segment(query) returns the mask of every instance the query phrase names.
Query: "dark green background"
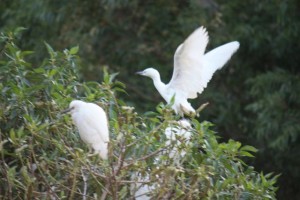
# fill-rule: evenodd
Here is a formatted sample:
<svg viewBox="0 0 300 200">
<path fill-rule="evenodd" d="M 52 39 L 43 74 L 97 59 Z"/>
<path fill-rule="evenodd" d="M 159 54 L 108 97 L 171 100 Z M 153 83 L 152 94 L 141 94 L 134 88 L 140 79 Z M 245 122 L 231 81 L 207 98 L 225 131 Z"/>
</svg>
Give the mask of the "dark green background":
<svg viewBox="0 0 300 200">
<path fill-rule="evenodd" d="M 197 0 L 185 1 L 159 0 L 155 1 L 121 0 L 110 1 L 106 0 L 91 1 L 47 0 L 42 1 L 30 0 L 22 1 L 0 0 L 0 28 L 2 32 L 21 26 L 27 28 L 22 35 L 20 46 L 24 49 L 34 50 L 38 56 L 30 59 L 34 62 L 39 60 L 47 54 L 43 41 L 45 41 L 58 50 L 78 45 L 80 49 L 82 80 L 92 80 L 101 81 L 103 66 L 108 66 L 110 72 L 120 72 L 118 79 L 126 84 L 128 95 L 122 96 L 123 100 L 137 108 L 139 112 L 154 110 L 156 105 L 163 100 L 153 86 L 151 80 L 133 74 L 137 71 L 149 67 L 155 67 L 160 71 L 163 81 L 167 82 L 172 75 L 173 55 L 176 48 L 194 29 L 202 25 L 207 27 L 210 38 L 208 50 L 230 41 L 237 40 L 241 45 L 239 50 L 222 70 L 217 72 L 208 87 L 198 99 L 191 101 L 195 107 L 208 101 L 209 105 L 202 113 L 199 120 L 207 120 L 216 124 L 215 131 L 225 133 L 219 136 L 225 140 L 232 138 L 254 146 L 259 149 L 254 165 L 258 171 L 281 173 L 278 184 L 278 199 L 295 199 L 300 198 L 299 190 L 300 164 L 300 143 L 299 139 L 300 127 L 300 58 L 299 54 L 300 50 L 300 2 L 296 0 L 253 0 L 249 1 L 233 0 L 229 1 Z"/>
</svg>

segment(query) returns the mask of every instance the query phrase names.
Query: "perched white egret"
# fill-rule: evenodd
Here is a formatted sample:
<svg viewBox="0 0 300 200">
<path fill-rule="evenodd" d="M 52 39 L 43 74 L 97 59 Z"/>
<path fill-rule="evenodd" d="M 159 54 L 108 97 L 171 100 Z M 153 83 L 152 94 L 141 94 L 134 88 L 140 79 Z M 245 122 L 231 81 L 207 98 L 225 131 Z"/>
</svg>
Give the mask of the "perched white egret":
<svg viewBox="0 0 300 200">
<path fill-rule="evenodd" d="M 196 98 L 198 94 L 202 93 L 207 84 L 212 77 L 215 71 L 223 67 L 223 66 L 237 50 L 239 47 L 239 42 L 235 41 L 225 44 L 214 49 L 205 54 L 204 53 L 209 40 L 207 32 L 204 27 L 200 27 L 193 32 L 177 49 L 174 56 L 174 68 L 171 81 L 167 84 L 165 84 L 161 81 L 159 72 L 153 68 L 149 68 L 137 73 L 138 74 L 152 78 L 154 85 L 160 94 L 165 100 L 169 104 L 173 96 L 175 96 L 174 103 L 172 107 L 176 113 L 183 115 L 184 113 L 189 114 L 195 114 L 195 110 L 187 100 Z"/>
<path fill-rule="evenodd" d="M 171 160 L 172 158 L 175 163 L 179 163 L 180 159 L 185 156 L 186 152 L 183 148 L 182 150 L 180 146 L 183 142 L 184 143 L 190 144 L 191 130 L 191 125 L 189 121 L 185 119 L 182 119 L 168 126 L 165 130 L 165 134 L 167 139 L 166 146 L 169 146 L 168 150 L 161 154 L 162 155 L 167 154 Z M 160 178 L 160 176 L 156 174 L 156 181 L 150 180 L 150 175 L 151 171 L 149 171 L 144 173 L 144 175 L 136 172 L 132 174 L 131 179 L 133 182 L 131 185 L 131 193 L 135 198 L 137 200 L 145 200 L 152 199 L 151 194 L 156 188 L 160 187 L 160 182 L 164 180 Z M 156 163 L 160 162 L 160 157 L 156 157 L 154 162 Z M 160 171 L 157 166 L 156 170 Z"/>
<path fill-rule="evenodd" d="M 108 123 L 107 119 L 106 114 L 103 109 L 99 106 L 93 103 L 88 103 L 78 100 L 73 100 L 70 104 L 68 109 L 62 112 L 70 112 L 74 123 L 78 129 L 80 137 L 88 146 L 93 148 L 95 152 L 103 159 L 107 159 L 108 149 L 109 136 Z"/>
<path fill-rule="evenodd" d="M 155 189 L 155 183 L 152 184 L 154 185 L 151 185 L 147 183 L 140 183 L 143 182 L 151 182 L 150 179 L 149 174 L 146 173 L 144 176 L 136 172 L 134 173 L 133 173 L 131 177 L 132 181 L 137 181 L 132 183 L 130 188 L 132 196 L 134 196 L 135 200 L 150 200 L 151 198 L 151 197 L 147 195 L 150 195 L 151 191 Z"/>
<path fill-rule="evenodd" d="M 180 156 L 182 159 L 186 153 L 187 152 L 183 149 L 180 149 L 180 146 L 182 142 L 187 143 L 188 145 L 191 135 L 191 131 L 189 130 L 191 127 L 191 125 L 189 121 L 185 119 L 181 119 L 183 120 L 179 120 L 176 125 L 173 125 L 166 128 L 165 133 L 167 139 L 166 144 L 166 145 L 170 145 L 171 143 L 175 143 L 173 147 L 170 149 L 169 156 L 171 158 L 176 162 L 180 160 Z"/>
</svg>

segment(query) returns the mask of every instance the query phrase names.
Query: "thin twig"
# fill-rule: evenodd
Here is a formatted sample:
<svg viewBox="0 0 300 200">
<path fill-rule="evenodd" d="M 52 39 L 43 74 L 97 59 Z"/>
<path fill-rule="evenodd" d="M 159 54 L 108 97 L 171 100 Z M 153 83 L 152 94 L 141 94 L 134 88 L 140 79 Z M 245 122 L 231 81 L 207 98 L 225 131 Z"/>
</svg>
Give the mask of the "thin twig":
<svg viewBox="0 0 300 200">
<path fill-rule="evenodd" d="M 100 198 L 101 200 L 105 200 L 108 193 L 108 191 L 110 183 L 108 180 L 107 182 L 104 188 L 105 188 L 104 192 L 102 192 L 102 194 Z"/>
<path fill-rule="evenodd" d="M 102 194 L 100 198 L 100 200 L 105 200 L 108 193 L 110 183 L 108 180 L 105 186 L 104 192 L 102 192 Z"/>
<path fill-rule="evenodd" d="M 203 104 L 196 110 L 196 116 L 199 116 L 199 114 L 207 105 L 208 107 L 209 102 L 207 102 Z"/>
<path fill-rule="evenodd" d="M 165 121 L 159 125 L 149 133 L 142 136 L 138 139 L 131 143 L 125 146 L 127 147 L 127 148 L 132 146 L 139 142 L 140 141 L 142 141 L 145 137 L 149 137 L 149 135 L 151 135 L 158 131 L 163 125 L 164 125 Z"/>
<path fill-rule="evenodd" d="M 45 184 L 47 188 L 50 193 L 50 195 L 53 195 L 56 199 L 60 199 L 59 198 L 55 192 L 52 188 L 49 183 L 45 177 L 43 172 L 40 168 L 39 165 L 37 165 L 37 169 L 39 172 L 41 176 L 40 176 L 43 180 L 43 181 Z M 31 150 L 30 148 L 32 156 L 35 163 L 40 163 L 37 160 L 35 153 L 32 146 L 31 145 Z"/>
<path fill-rule="evenodd" d="M 86 197 L 87 189 L 87 178 L 84 173 L 83 169 L 81 169 L 82 176 L 84 184 L 83 193 L 83 200 L 87 200 L 86 199 L 87 195 Z"/>
<path fill-rule="evenodd" d="M 150 181 L 133 181 L 123 180 L 118 181 L 123 184 L 134 183 L 139 183 L 148 184 L 152 182 Z"/>
<path fill-rule="evenodd" d="M 125 147 L 124 142 L 122 142 L 121 145 L 121 152 L 119 157 L 118 158 L 117 167 L 115 168 L 112 164 L 111 167 L 112 172 L 111 176 L 106 178 L 106 183 L 104 189 L 105 190 L 102 194 L 100 199 L 103 200 L 105 200 L 108 194 L 109 188 L 111 188 L 113 197 L 113 199 L 118 199 L 116 195 L 117 195 L 118 187 L 120 182 L 116 181 L 116 178 L 119 174 L 124 164 L 125 155 L 126 149 L 126 145 Z M 111 183 L 114 182 L 114 184 Z M 112 187 L 113 185 L 114 187 L 114 188 Z"/>
<path fill-rule="evenodd" d="M 146 159 L 155 155 L 159 153 L 164 150 L 166 149 L 164 148 L 160 148 L 162 149 L 159 149 L 147 155 L 140 158 L 135 159 L 135 160 L 128 164 L 123 167 L 123 169 L 124 169 L 132 165 L 137 162 L 142 160 L 146 160 Z"/>
</svg>

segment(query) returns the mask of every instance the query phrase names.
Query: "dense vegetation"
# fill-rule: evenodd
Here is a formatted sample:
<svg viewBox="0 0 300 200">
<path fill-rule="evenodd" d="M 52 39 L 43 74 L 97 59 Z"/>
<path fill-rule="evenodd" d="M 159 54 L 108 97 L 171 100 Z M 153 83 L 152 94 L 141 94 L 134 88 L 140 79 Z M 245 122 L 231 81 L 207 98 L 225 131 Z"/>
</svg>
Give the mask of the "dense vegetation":
<svg viewBox="0 0 300 200">
<path fill-rule="evenodd" d="M 189 141 L 182 142 L 178 149 L 187 153 L 182 157 L 176 158 L 169 156 L 176 143 L 172 142 L 167 145 L 164 132 L 167 127 L 175 127 L 177 118 L 169 108 L 160 103 L 157 108 L 157 112 L 150 112 L 140 115 L 115 96 L 120 92 L 125 92 L 123 84 L 114 80 L 116 74 L 109 75 L 105 70 L 103 83 L 91 82 L 79 82 L 77 69 L 78 63 L 78 46 L 59 52 L 54 51 L 50 45 L 46 44 L 49 55 L 40 65 L 33 65 L 26 60 L 28 55 L 34 56 L 33 52 L 23 51 L 17 47 L 14 38 L 21 29 L 1 35 L 1 45 L 2 49 L 0 71 L 1 82 L 0 86 L 1 94 L 1 139 L 1 166 L 0 199 L 127 199 L 133 196 L 134 190 L 132 185 L 137 181 L 137 189 L 141 185 L 151 185 L 150 196 L 156 199 L 170 198 L 191 199 L 274 199 L 276 189 L 275 185 L 277 177 L 272 175 L 255 172 L 253 168 L 244 163 L 241 157 L 253 157 L 252 153 L 257 151 L 253 146 L 242 146 L 240 142 L 231 140 L 222 143 L 218 142 L 216 135 L 211 129 L 212 124 L 206 121 L 200 122 L 192 118 L 191 137 Z M 109 157 L 108 161 L 102 160 L 98 157 L 88 157 L 87 148 L 79 138 L 68 116 L 60 114 L 73 98 L 96 102 L 104 108 L 109 115 L 110 130 Z M 184 141 L 182 137 L 176 139 Z"/>
<path fill-rule="evenodd" d="M 122 99 L 127 105 L 134 106 L 140 114 L 147 110 L 156 111 L 155 107 L 162 99 L 148 80 L 133 76 L 134 72 L 150 66 L 157 67 L 161 73 L 164 81 L 171 77 L 173 55 L 174 51 L 187 35 L 200 25 L 207 27 L 210 37 L 209 50 L 227 41 L 238 40 L 241 44 L 240 49 L 227 66 L 217 73 L 207 88 L 198 100 L 192 102 L 196 107 L 209 100 L 209 105 L 201 114 L 199 121 L 208 120 L 216 125 L 209 128 L 218 132 L 221 140 L 225 142 L 232 139 L 255 146 L 258 150 L 256 159 L 249 160 L 259 171 L 281 173 L 278 184 L 278 198 L 296 199 L 300 196 L 298 186 L 300 175 L 300 143 L 299 139 L 300 127 L 300 97 L 299 58 L 300 46 L 296 44 L 300 39 L 300 5 L 298 0 L 243 1 L 237 0 L 225 1 L 201 0 L 182 1 L 160 0 L 148 2 L 135 0 L 131 1 L 106 1 L 53 0 L 37 1 L 33 0 L 19 1 L 2 0 L 0 6 L 0 30 L 12 30 L 20 26 L 26 27 L 18 43 L 21 49 L 32 49 L 36 53 L 27 57 L 33 67 L 42 66 L 39 62 L 49 55 L 43 44 L 44 40 L 56 49 L 63 49 L 78 45 L 80 47 L 81 67 L 75 73 L 60 81 L 71 81 L 80 74 L 80 80 L 102 82 L 103 65 L 111 72 L 120 72 L 116 79 L 126 84 L 126 92 L 118 94 L 118 100 Z M 84 97 L 89 101 L 99 101 L 98 95 L 94 96 L 95 90 L 90 91 L 89 96 L 84 92 L 88 87 L 77 87 L 84 95 L 77 96 L 69 90 L 68 94 L 73 98 Z M 63 97 L 58 107 L 66 106 L 70 98 Z M 21 120 L 17 118 L 7 123 L 16 124 Z M 17 116 L 21 111 L 17 109 L 13 115 Z M 1 45 L 1 55 L 5 55 Z M 27 72 L 28 77 L 34 72 Z M 39 112 L 47 112 L 43 109 Z"/>
</svg>

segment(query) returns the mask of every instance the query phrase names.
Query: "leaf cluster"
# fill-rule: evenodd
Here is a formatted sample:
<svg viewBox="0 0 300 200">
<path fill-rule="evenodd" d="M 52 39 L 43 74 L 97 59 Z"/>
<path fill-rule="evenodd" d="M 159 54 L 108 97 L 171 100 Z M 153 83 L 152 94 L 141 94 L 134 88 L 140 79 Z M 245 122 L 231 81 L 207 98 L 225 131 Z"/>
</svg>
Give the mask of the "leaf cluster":
<svg viewBox="0 0 300 200">
<path fill-rule="evenodd" d="M 116 75 L 104 70 L 103 82 L 81 82 L 78 75 L 79 59 L 77 55 L 79 48 L 75 47 L 61 51 L 55 51 L 49 44 L 44 43 L 49 55 L 40 65 L 34 65 L 28 61 L 27 57 L 36 55 L 30 51 L 22 51 L 16 44 L 14 36 L 19 32 L 2 33 L 0 39 L 1 52 L 0 57 L 0 86 L 1 96 L 0 129 L 1 133 L 0 142 L 0 171 L 1 175 L 0 184 L 0 199 L 126 199 L 133 198 L 139 188 L 146 186 L 151 188 L 146 195 L 156 199 L 275 199 L 275 187 L 277 176 L 256 172 L 253 167 L 247 165 L 244 161 L 243 157 L 252 157 L 257 150 L 251 146 L 244 146 L 239 142 L 232 140 L 225 142 L 219 142 L 216 133 L 211 130 L 212 124 L 206 121 L 200 122 L 196 119 L 192 119 L 192 128 L 188 128 L 192 137 L 187 141 L 180 137 L 176 138 L 182 141 L 179 146 L 172 142 L 167 145 L 165 131 L 169 127 L 177 127 L 178 117 L 174 115 L 168 105 L 159 104 L 154 112 L 139 114 L 131 107 L 118 98 L 118 93 L 125 93 L 125 85 L 115 80 Z M 87 153 L 88 149 L 79 138 L 76 128 L 72 125 L 70 116 L 60 114 L 73 98 L 91 102 L 95 102 L 104 108 L 108 116 L 110 128 L 109 160 L 102 160 L 98 157 L 89 157 Z M 184 150 L 185 154 L 174 159 L 169 154 L 175 147 L 179 154 Z"/>
</svg>

